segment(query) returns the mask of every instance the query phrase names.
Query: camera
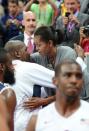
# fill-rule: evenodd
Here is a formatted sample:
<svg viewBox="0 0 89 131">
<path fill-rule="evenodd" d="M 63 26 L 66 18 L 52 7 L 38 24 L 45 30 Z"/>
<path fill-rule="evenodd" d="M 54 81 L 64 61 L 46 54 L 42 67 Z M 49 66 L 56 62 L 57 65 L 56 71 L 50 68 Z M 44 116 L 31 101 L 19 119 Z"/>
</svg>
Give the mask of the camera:
<svg viewBox="0 0 89 131">
<path fill-rule="evenodd" d="M 84 29 L 83 33 L 87 36 L 89 37 L 89 25 L 88 25 L 84 27 Z"/>
<path fill-rule="evenodd" d="M 65 17 L 69 17 L 70 13 L 71 12 L 66 12 L 65 15 Z"/>
</svg>

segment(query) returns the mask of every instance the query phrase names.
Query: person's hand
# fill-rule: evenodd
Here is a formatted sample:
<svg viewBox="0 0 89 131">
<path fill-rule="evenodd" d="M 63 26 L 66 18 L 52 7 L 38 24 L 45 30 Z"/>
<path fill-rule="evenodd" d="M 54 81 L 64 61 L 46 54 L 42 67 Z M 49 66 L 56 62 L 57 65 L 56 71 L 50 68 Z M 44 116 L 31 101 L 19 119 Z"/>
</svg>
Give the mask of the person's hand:
<svg viewBox="0 0 89 131">
<path fill-rule="evenodd" d="M 9 27 L 12 23 L 12 19 L 8 19 L 6 22 L 6 27 Z"/>
<path fill-rule="evenodd" d="M 68 17 L 63 16 L 63 23 L 66 27 L 67 26 L 69 21 Z"/>
<path fill-rule="evenodd" d="M 80 24 L 79 19 L 78 21 L 77 17 L 72 14 L 70 15 L 69 16 L 69 21 L 73 22 L 78 25 Z"/>
<path fill-rule="evenodd" d="M 13 25 L 14 23 L 17 27 L 21 24 L 20 23 L 17 19 L 14 19 L 13 21 Z"/>
<path fill-rule="evenodd" d="M 77 54 L 77 56 L 82 58 L 83 60 L 85 56 L 84 54 L 84 51 L 81 46 L 80 46 L 76 44 L 74 44 L 74 48 Z"/>
<path fill-rule="evenodd" d="M 53 96 L 47 97 L 47 98 L 33 97 L 29 99 L 23 103 L 23 107 L 26 109 L 35 110 L 35 109 L 41 107 L 39 106 L 43 106 L 47 105 L 55 100 L 55 95 Z"/>
<path fill-rule="evenodd" d="M 7 28 L 8 27 L 12 24 L 16 25 L 17 27 L 21 24 L 20 23 L 17 19 L 11 20 L 13 19 L 8 19 L 6 23 Z"/>
<path fill-rule="evenodd" d="M 86 38 L 86 35 L 82 32 L 84 32 L 84 27 L 80 27 L 79 34 L 80 32 L 80 38 Z"/>
<path fill-rule="evenodd" d="M 31 97 L 33 98 L 29 99 L 23 103 L 23 107 L 26 109 L 30 109 L 33 110 L 37 108 L 38 108 L 43 105 L 44 101 L 45 98 L 35 97 Z"/>
<path fill-rule="evenodd" d="M 34 1 L 36 0 L 30 0 L 27 2 L 32 3 L 36 2 Z"/>
</svg>

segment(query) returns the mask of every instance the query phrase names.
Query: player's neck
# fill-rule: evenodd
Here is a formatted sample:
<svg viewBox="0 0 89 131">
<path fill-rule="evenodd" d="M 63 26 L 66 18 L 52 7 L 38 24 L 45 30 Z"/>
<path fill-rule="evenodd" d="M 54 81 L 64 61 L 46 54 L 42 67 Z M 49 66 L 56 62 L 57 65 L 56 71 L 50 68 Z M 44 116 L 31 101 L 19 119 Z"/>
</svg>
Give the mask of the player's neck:
<svg viewBox="0 0 89 131">
<path fill-rule="evenodd" d="M 59 113 L 60 114 L 64 117 L 66 117 L 66 118 L 70 116 L 74 113 L 76 112 L 76 111 L 80 106 L 80 99 L 77 99 L 73 101 L 69 102 L 62 99 L 61 100 L 56 102 L 55 104 L 56 108 Z"/>
</svg>

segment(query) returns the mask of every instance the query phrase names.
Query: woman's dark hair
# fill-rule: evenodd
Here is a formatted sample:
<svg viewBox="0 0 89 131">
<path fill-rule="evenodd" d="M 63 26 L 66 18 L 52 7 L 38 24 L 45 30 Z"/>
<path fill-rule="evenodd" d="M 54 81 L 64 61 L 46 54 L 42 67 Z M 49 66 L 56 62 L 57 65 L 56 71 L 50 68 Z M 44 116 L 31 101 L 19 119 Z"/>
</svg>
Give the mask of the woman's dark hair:
<svg viewBox="0 0 89 131">
<path fill-rule="evenodd" d="M 45 41 L 43 42 L 49 42 L 47 41 L 52 40 L 53 42 L 54 47 L 55 46 L 59 44 L 63 41 L 63 35 L 61 31 L 62 30 L 55 30 L 53 26 L 48 26 L 50 27 L 46 26 L 40 26 L 42 27 L 38 27 L 35 32 L 34 35 L 35 36 L 40 36 L 41 40 Z"/>
</svg>

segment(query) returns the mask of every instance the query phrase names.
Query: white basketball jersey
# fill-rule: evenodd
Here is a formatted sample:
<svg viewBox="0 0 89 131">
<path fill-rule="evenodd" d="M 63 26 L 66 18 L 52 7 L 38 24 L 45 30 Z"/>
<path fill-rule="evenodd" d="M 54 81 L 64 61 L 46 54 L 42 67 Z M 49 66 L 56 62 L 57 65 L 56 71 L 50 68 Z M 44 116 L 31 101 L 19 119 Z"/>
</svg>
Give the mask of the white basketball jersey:
<svg viewBox="0 0 89 131">
<path fill-rule="evenodd" d="M 55 107 L 55 103 L 53 103 L 49 105 L 43 109 L 39 111 L 37 120 L 36 129 L 35 131 L 89 131 L 89 103 L 85 102 L 86 101 L 81 101 L 81 105 L 77 111 L 67 118 L 60 115 L 57 111 Z"/>
</svg>

